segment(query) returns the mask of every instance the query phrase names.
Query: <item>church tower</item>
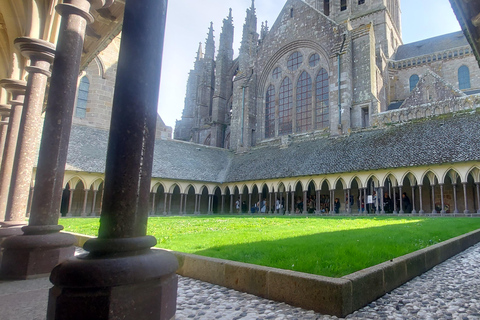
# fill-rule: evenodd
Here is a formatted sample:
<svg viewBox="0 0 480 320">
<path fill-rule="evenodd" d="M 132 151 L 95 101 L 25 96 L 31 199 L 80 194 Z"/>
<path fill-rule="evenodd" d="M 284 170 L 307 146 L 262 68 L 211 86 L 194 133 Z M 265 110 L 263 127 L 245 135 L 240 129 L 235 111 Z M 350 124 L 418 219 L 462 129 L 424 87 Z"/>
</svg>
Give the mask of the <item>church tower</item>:
<svg viewBox="0 0 480 320">
<path fill-rule="evenodd" d="M 223 20 L 222 32 L 220 36 L 220 42 L 216 62 L 215 87 L 213 96 L 212 107 L 211 133 L 210 146 L 225 147 L 225 133 L 229 120 L 228 118 L 230 114 L 232 89 L 232 80 L 233 76 L 232 72 L 233 58 L 233 46 L 234 30 L 232 14 L 232 10 L 230 8 L 229 16 Z"/>
<path fill-rule="evenodd" d="M 245 22 L 243 29 L 242 40 L 238 60 L 238 71 L 233 84 L 233 98 L 230 141 L 230 147 L 240 151 L 255 144 L 256 120 L 256 97 L 255 93 L 256 85 L 254 73 L 254 66 L 256 55 L 259 36 L 257 32 L 257 20 L 254 0 L 252 0 L 251 8 L 247 9 Z"/>
</svg>

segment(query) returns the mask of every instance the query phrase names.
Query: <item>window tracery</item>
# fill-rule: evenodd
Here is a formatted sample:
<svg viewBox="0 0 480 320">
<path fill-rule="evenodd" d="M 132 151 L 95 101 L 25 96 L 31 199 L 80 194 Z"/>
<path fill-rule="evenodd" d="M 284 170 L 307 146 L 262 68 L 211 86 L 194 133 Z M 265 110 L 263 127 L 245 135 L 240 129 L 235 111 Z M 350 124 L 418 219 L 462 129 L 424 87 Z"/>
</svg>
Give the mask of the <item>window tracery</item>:
<svg viewBox="0 0 480 320">
<path fill-rule="evenodd" d="M 296 92 L 296 132 L 306 132 L 312 129 L 312 112 L 311 108 L 312 104 L 312 81 L 310 75 L 304 71 L 301 75 L 297 83 Z"/>
<path fill-rule="evenodd" d="M 275 89 L 273 85 L 270 85 L 267 91 L 266 95 L 266 99 L 265 122 L 265 138 L 270 138 L 275 136 Z"/>
<path fill-rule="evenodd" d="M 292 116 L 293 94 L 293 85 L 290 78 L 286 77 L 283 81 L 280 88 L 279 97 L 279 110 L 278 117 L 279 127 L 278 131 L 279 135 L 287 134 L 292 133 Z"/>
<path fill-rule="evenodd" d="M 316 129 L 321 129 L 329 127 L 329 89 L 328 74 L 325 69 L 322 68 L 319 72 L 316 79 L 316 112 L 315 117 L 316 125 Z"/>
<path fill-rule="evenodd" d="M 290 55 L 287 61 L 287 66 L 288 70 L 292 71 L 296 71 L 300 66 L 303 62 L 303 56 L 300 52 L 296 51 Z"/>
</svg>

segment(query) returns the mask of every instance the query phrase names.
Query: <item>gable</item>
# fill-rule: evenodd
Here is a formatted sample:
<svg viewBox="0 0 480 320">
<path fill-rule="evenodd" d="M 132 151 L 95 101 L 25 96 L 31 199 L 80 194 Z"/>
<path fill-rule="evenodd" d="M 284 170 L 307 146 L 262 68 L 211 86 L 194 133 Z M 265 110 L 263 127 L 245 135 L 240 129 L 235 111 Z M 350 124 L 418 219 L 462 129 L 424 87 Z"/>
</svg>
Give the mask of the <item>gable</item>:
<svg viewBox="0 0 480 320">
<path fill-rule="evenodd" d="M 443 101 L 464 96 L 466 95 L 431 70 L 427 70 L 427 72 L 421 77 L 416 86 L 411 92 L 410 94 L 400 107 L 401 108 L 405 108 L 439 101 Z"/>
</svg>

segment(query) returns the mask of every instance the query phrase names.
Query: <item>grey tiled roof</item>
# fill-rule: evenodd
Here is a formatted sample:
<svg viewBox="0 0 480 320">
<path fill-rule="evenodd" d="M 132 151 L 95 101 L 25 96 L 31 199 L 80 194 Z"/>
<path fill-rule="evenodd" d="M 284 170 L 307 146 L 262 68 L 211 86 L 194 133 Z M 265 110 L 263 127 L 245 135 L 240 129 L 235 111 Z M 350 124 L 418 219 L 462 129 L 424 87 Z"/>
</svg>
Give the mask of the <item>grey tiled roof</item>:
<svg viewBox="0 0 480 320">
<path fill-rule="evenodd" d="M 333 138 L 325 138 L 312 141 L 293 143 L 287 148 L 267 147 L 234 157 L 226 181 L 230 182 L 246 180 L 257 180 L 297 176 L 303 176 L 402 167 L 480 160 L 480 114 L 472 114 L 454 115 L 422 120 L 381 129 L 358 132 L 345 137 Z"/>
<path fill-rule="evenodd" d="M 171 140 L 156 140 L 155 145 L 155 151 L 152 176 L 157 177 L 179 180 L 196 180 L 210 182 L 223 182 L 232 153 L 225 149 L 213 148 L 194 144 Z M 69 148 L 66 169 L 73 171 L 80 171 L 104 173 L 107 146 L 108 142 L 108 131 L 90 127 L 74 125 L 71 132 Z"/>
<path fill-rule="evenodd" d="M 391 126 L 383 129 L 375 129 L 356 132 L 348 136 L 333 138 L 320 138 L 315 140 L 295 142 L 284 148 L 277 146 L 259 147 L 246 153 L 235 155 L 231 152 L 223 149 L 207 147 L 173 140 L 156 140 L 153 171 L 153 177 L 220 183 L 336 173 L 447 163 L 451 163 L 480 160 L 480 112 L 454 114 Z M 74 125 L 72 130 L 67 169 L 72 170 L 94 172 L 103 172 L 105 163 L 108 131 Z"/>
<path fill-rule="evenodd" d="M 402 60 L 425 55 L 450 49 L 469 45 L 462 31 L 456 32 L 427 39 L 411 43 L 399 46 L 395 55 L 395 60 Z"/>
</svg>

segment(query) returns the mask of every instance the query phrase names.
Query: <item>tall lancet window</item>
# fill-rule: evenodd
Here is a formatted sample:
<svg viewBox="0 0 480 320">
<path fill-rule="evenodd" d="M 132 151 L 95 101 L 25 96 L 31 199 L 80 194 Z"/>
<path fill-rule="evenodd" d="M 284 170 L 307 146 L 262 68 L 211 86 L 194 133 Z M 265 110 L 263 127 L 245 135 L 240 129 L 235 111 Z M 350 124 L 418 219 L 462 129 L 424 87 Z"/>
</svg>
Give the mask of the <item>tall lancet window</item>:
<svg viewBox="0 0 480 320">
<path fill-rule="evenodd" d="M 278 115 L 279 127 L 278 131 L 279 135 L 287 134 L 292 133 L 292 116 L 293 94 L 293 85 L 290 79 L 287 76 L 283 81 L 280 88 L 279 97 L 279 113 Z"/>
<path fill-rule="evenodd" d="M 319 72 L 316 79 L 316 108 L 315 113 L 316 129 L 320 129 L 324 128 L 329 127 L 329 87 L 328 74 L 325 69 L 322 68 Z"/>
<path fill-rule="evenodd" d="M 268 89 L 267 88 L 265 107 L 266 105 L 265 116 L 265 138 L 270 138 L 275 136 L 275 89 L 273 85 L 270 85 Z"/>
<path fill-rule="evenodd" d="M 296 133 L 310 131 L 312 128 L 312 81 L 310 75 L 304 71 L 301 75 L 297 83 L 296 98 Z"/>
<path fill-rule="evenodd" d="M 467 66 L 463 65 L 458 69 L 458 75 L 459 89 L 464 90 L 462 89 L 467 89 L 471 88 L 470 79 L 470 74 L 469 69 Z"/>
<path fill-rule="evenodd" d="M 79 118 L 85 118 L 86 116 L 86 112 L 88 99 L 88 95 L 90 83 L 88 78 L 85 76 L 83 76 L 80 81 L 77 98 L 77 100 L 75 112 L 75 116 Z"/>
<path fill-rule="evenodd" d="M 413 74 L 409 79 L 410 92 L 411 91 L 416 87 L 416 86 L 419 80 L 419 76 L 417 74 Z"/>
</svg>

